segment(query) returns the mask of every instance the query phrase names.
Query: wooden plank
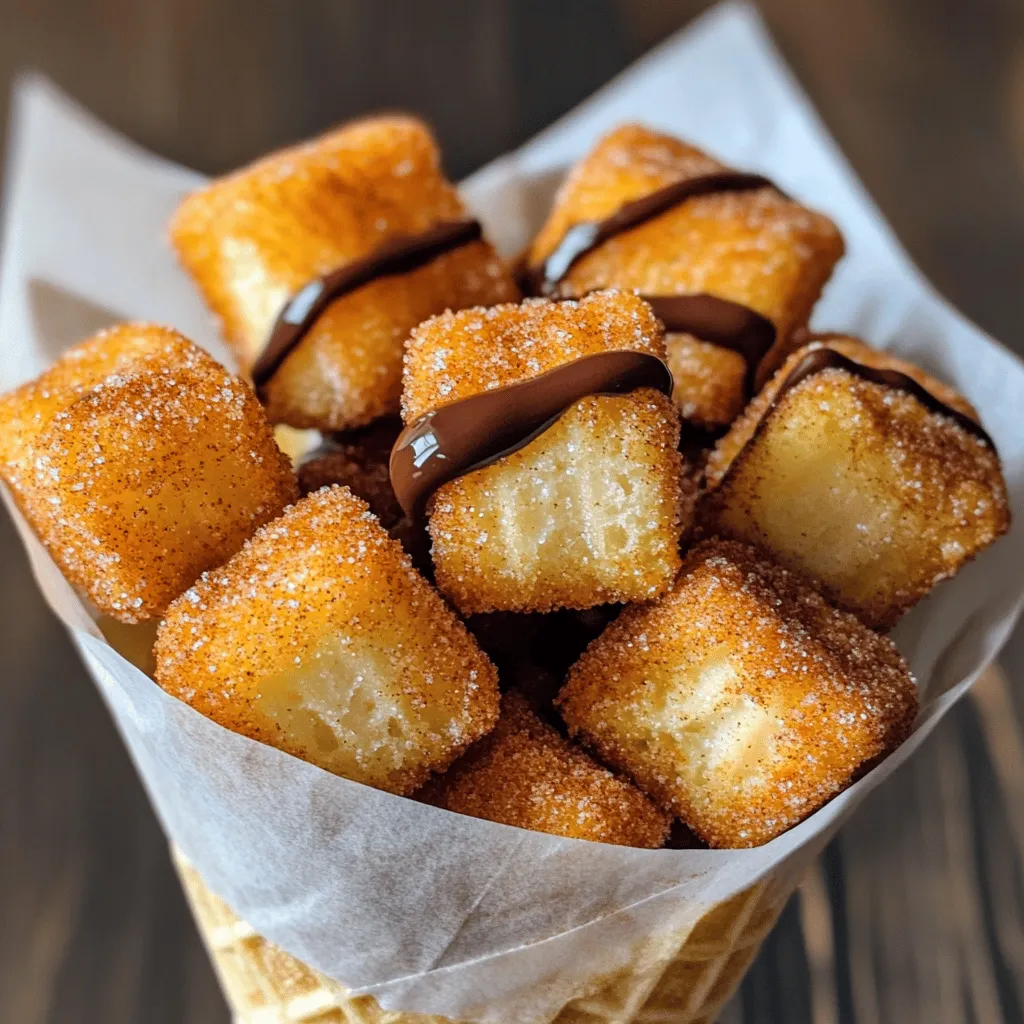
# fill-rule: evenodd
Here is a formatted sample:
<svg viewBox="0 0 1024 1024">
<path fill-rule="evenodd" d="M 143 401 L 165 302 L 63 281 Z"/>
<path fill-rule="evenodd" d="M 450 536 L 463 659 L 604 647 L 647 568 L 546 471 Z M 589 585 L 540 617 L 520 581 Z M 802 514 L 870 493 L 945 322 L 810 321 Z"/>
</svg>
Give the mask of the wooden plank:
<svg viewBox="0 0 1024 1024">
<path fill-rule="evenodd" d="M 824 865 L 820 862 L 811 868 L 799 891 L 801 929 L 804 937 L 809 969 L 810 1017 L 812 1024 L 833 1024 L 839 1019 L 833 917 Z"/>
<path fill-rule="evenodd" d="M 1024 733 L 1012 699 L 1009 680 L 997 665 L 990 669 L 974 687 L 971 696 L 990 759 L 993 774 L 998 781 L 1001 814 L 996 823 L 1006 825 L 1007 835 L 989 836 L 994 829 L 986 830 L 988 841 L 983 844 L 984 868 L 991 880 L 991 891 L 997 895 L 990 903 L 993 926 L 1005 973 L 1005 985 L 1013 991 L 1009 996 L 1018 1008 L 1024 1008 L 1024 913 L 1022 909 L 1022 886 L 1024 882 Z M 987 786 L 990 797 L 993 788 Z"/>
<path fill-rule="evenodd" d="M 0 1 L 0 95 L 15 67 L 37 65 L 104 118 L 153 149 L 213 172 L 358 113 L 384 107 L 411 106 L 435 122 L 452 172 L 461 175 L 541 127 L 708 4 L 703 0 L 481 0 L 471 5 L 454 0 L 311 0 L 301 5 L 227 0 Z M 30 1024 L 223 1022 L 228 1017 L 171 874 L 162 837 L 100 700 L 61 632 L 39 600 L 7 520 L 0 522 L 0 649 L 5 651 L 0 749 L 0 1020 Z M 908 768 L 868 801 L 789 910 L 724 1021 L 937 1024 L 1024 1019 L 1024 757 L 1021 688 L 986 680 L 968 709 L 958 710 Z M 850 4 L 819 4 L 811 0 L 762 0 L 761 6 L 788 59 L 857 169 L 926 273 L 973 318 L 1023 351 L 1024 290 L 1024 8 L 1014 0 L 863 0 Z M 1006 655 L 1010 679 L 1024 674 L 1024 640 L 1018 635 Z"/>
</svg>

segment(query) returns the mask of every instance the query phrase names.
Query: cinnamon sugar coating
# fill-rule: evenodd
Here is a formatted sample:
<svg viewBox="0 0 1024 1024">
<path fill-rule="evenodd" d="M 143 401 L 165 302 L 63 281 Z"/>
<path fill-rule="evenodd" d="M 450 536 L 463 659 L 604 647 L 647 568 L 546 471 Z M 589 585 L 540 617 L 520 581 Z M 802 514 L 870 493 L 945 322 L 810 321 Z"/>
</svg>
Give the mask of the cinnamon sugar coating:
<svg viewBox="0 0 1024 1024">
<path fill-rule="evenodd" d="M 709 431 L 718 431 L 733 421 L 743 409 L 746 401 L 747 364 L 743 357 L 727 348 L 703 341 L 689 334 L 669 332 L 666 336 L 667 362 L 674 379 L 673 399 L 683 419 Z"/>
<path fill-rule="evenodd" d="M 466 209 L 441 170 L 437 145 L 426 126 L 412 117 L 393 115 L 356 121 L 309 142 L 275 153 L 198 191 L 182 202 L 171 223 L 171 237 L 180 258 L 220 321 L 244 371 L 248 372 L 266 343 L 283 304 L 310 281 L 364 257 L 384 243 L 404 235 L 420 235 L 439 224 L 466 218 Z M 488 243 L 478 240 L 452 250 L 409 273 L 379 278 L 331 302 L 264 389 L 270 419 L 296 426 L 340 431 L 398 411 L 403 343 L 414 325 L 445 309 L 514 300 L 519 294 L 506 267 Z"/>
<path fill-rule="evenodd" d="M 98 609 L 128 624 L 156 617 L 205 570 L 228 559 L 258 527 L 276 516 L 297 494 L 296 481 L 250 388 L 177 333 L 154 325 L 128 324 L 101 333 L 68 353 L 46 373 L 0 400 L 0 472 L 30 523 L 68 580 L 83 590 Z"/>
<path fill-rule="evenodd" d="M 968 400 L 951 386 L 917 365 L 890 352 L 873 347 L 862 339 L 841 333 L 825 332 L 803 332 L 794 339 L 799 342 L 800 357 L 816 347 L 828 347 L 863 365 L 879 369 L 894 370 L 909 376 L 940 401 L 979 423 L 980 419 L 978 412 Z M 777 387 L 774 381 L 770 383 Z"/>
<path fill-rule="evenodd" d="M 678 418 L 668 398 L 649 388 L 628 395 L 588 397 L 574 404 L 556 422 L 522 449 L 440 487 L 427 506 L 437 586 L 465 613 L 497 611 L 548 611 L 559 607 L 584 608 L 608 602 L 650 599 L 667 588 L 679 566 L 678 540 L 691 515 L 692 488 L 683 481 Z M 462 398 L 528 379 L 597 351 L 634 350 L 665 358 L 660 326 L 647 305 L 633 295 L 608 292 L 591 295 L 578 302 L 553 303 L 546 300 L 445 314 L 417 327 L 410 339 L 406 360 L 403 411 L 406 422 Z"/>
<path fill-rule="evenodd" d="M 862 626 L 853 615 L 833 609 L 805 576 L 783 569 L 754 548 L 728 540 L 698 544 L 669 593 L 654 603 L 627 608 L 587 650 L 573 669 L 557 702 L 572 734 L 594 749 L 604 761 L 630 774 L 641 787 L 715 849 L 762 845 L 799 822 L 847 787 L 860 773 L 894 749 L 909 733 L 917 711 L 917 689 L 893 643 Z"/>
<path fill-rule="evenodd" d="M 171 606 L 158 634 L 156 679 L 166 690 L 225 727 L 281 749 L 339 775 L 399 794 L 408 794 L 495 726 L 499 708 L 496 671 L 462 624 L 412 566 L 398 543 L 389 538 L 365 504 L 345 488 L 335 487 L 310 494 L 256 534 L 230 562 L 204 576 Z"/>
<path fill-rule="evenodd" d="M 418 794 L 423 801 L 463 814 L 554 835 L 641 848 L 659 848 L 665 843 L 671 819 L 628 781 L 608 771 L 538 718 L 521 695 L 511 691 L 502 698 L 501 718 L 496 728 L 447 771 Z"/>
<path fill-rule="evenodd" d="M 967 400 L 921 369 L 890 354 L 873 350 L 853 338 L 830 336 L 796 351 L 717 445 L 707 467 L 708 494 L 698 512 L 704 529 L 764 546 L 784 564 L 816 576 L 834 600 L 874 628 L 888 628 L 944 578 L 948 578 L 1009 528 L 1010 512 L 998 455 L 992 448 L 951 419 L 930 410 L 910 394 L 831 369 L 815 374 L 784 394 L 772 412 L 765 416 L 789 372 L 808 352 L 825 345 L 864 365 L 901 371 L 949 406 L 977 418 Z"/>
<path fill-rule="evenodd" d="M 7 465 L 8 484 L 16 491 L 22 477 L 19 468 L 31 465 L 31 444 L 53 416 L 110 376 L 152 369 L 158 370 L 212 363 L 204 351 L 172 329 L 153 324 L 125 323 L 106 329 L 66 351 L 55 363 L 39 376 L 0 397 L 0 466 Z"/>
<path fill-rule="evenodd" d="M 740 303 L 773 321 L 779 340 L 763 364 L 763 381 L 791 349 L 790 334 L 805 323 L 844 248 L 840 233 L 829 219 L 767 188 L 692 197 L 645 222 L 610 239 L 576 260 L 561 283 L 558 294 L 578 296 L 594 289 L 616 287 L 651 295 L 706 294 Z M 571 171 L 558 194 L 551 215 L 527 253 L 529 265 L 538 266 L 551 254 L 568 229 L 578 223 L 603 219 L 626 204 L 682 179 L 728 170 L 725 165 L 685 142 L 638 125 L 624 125 L 611 132 Z M 742 359 L 731 353 L 713 353 L 689 334 L 671 334 L 666 338 L 671 365 L 676 377 L 676 400 L 684 416 L 708 427 L 726 425 L 743 407 Z"/>
<path fill-rule="evenodd" d="M 707 486 L 714 489 L 735 457 L 753 434 L 765 411 L 773 401 L 788 373 L 810 352 L 823 347 L 835 350 L 858 363 L 877 369 L 894 370 L 910 377 L 945 404 L 980 422 L 977 412 L 969 402 L 952 387 L 930 374 L 922 368 L 889 352 L 874 348 L 861 339 L 843 334 L 798 332 L 794 339 L 801 343 L 788 358 L 783 369 L 764 386 L 734 422 L 729 432 L 721 437 L 708 458 L 706 469 Z"/>
<path fill-rule="evenodd" d="M 575 301 L 557 302 L 541 299 L 443 313 L 418 326 L 408 339 L 403 382 L 402 415 L 406 425 L 427 413 L 476 394 L 524 381 L 589 355 L 610 351 L 635 351 L 666 359 L 663 330 L 647 304 L 633 294 L 608 291 Z"/>
</svg>

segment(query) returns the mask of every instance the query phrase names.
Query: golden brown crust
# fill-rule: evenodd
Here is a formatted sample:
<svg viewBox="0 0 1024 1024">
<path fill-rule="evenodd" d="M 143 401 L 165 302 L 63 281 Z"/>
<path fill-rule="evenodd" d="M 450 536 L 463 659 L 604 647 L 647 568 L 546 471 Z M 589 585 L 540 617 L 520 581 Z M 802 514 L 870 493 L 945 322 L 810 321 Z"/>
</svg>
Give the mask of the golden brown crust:
<svg viewBox="0 0 1024 1024">
<path fill-rule="evenodd" d="M 479 240 L 440 256 L 421 268 L 400 275 L 380 278 L 332 303 L 316 321 L 300 344 L 285 360 L 265 387 L 267 413 L 271 421 L 332 431 L 363 425 L 378 417 L 399 412 L 404 341 L 417 324 L 448 309 L 458 309 L 515 300 L 519 295 L 506 269 L 488 243 Z"/>
<path fill-rule="evenodd" d="M 542 299 L 444 313 L 419 325 L 409 337 L 405 360 L 402 416 L 407 424 L 427 413 L 470 396 L 526 380 L 587 355 L 610 351 L 638 351 L 666 359 L 663 330 L 648 305 L 636 296 L 611 290 L 586 296 L 580 301 L 554 302 Z"/>
<path fill-rule="evenodd" d="M 683 419 L 705 430 L 716 431 L 731 423 L 743 410 L 746 396 L 747 367 L 744 359 L 738 354 L 723 347 L 702 341 L 690 334 L 668 333 L 666 337 L 667 361 L 674 378 L 673 399 Z"/>
<path fill-rule="evenodd" d="M 444 774 L 418 794 L 421 800 L 462 814 L 555 835 L 640 848 L 659 848 L 665 843 L 671 819 L 629 782 L 612 774 L 538 718 L 522 697 L 513 692 L 503 696 L 501 717 L 496 728 Z"/>
<path fill-rule="evenodd" d="M 440 221 L 462 218 L 463 206 L 452 186 L 440 174 L 438 149 L 427 128 L 415 118 L 396 116 L 358 121 L 301 144 L 264 157 L 248 167 L 218 179 L 184 199 L 170 225 L 171 238 L 185 267 L 192 273 L 214 312 L 221 318 L 225 334 L 246 370 L 257 356 L 283 303 L 313 278 L 361 258 L 395 234 L 420 234 Z"/>
<path fill-rule="evenodd" d="M 443 771 L 467 746 L 487 733 L 497 721 L 499 702 L 495 669 L 462 624 L 413 567 L 399 545 L 388 537 L 364 502 L 338 486 L 309 495 L 261 531 L 226 565 L 205 575 L 170 608 L 156 640 L 157 680 L 166 690 L 226 727 L 280 748 L 335 773 L 397 793 L 408 793 L 423 783 L 431 771 Z"/>
<path fill-rule="evenodd" d="M 698 510 L 703 529 L 767 547 L 782 563 L 818 578 L 834 600 L 874 628 L 888 628 L 943 579 L 950 576 L 1008 529 L 1011 514 L 997 453 L 950 418 L 932 412 L 910 394 L 854 377 L 841 369 L 823 370 L 785 393 L 769 416 L 764 416 L 789 372 L 817 342 L 795 354 L 723 437 L 709 461 L 707 480 L 710 491 Z M 971 416 L 974 412 L 964 399 L 917 367 L 848 338 L 831 338 L 825 343 L 855 360 L 908 374 L 943 401 Z"/>
<path fill-rule="evenodd" d="M 311 280 L 365 256 L 385 242 L 401 235 L 418 235 L 440 223 L 467 216 L 454 187 L 442 175 L 437 146 L 427 127 L 414 118 L 396 115 L 365 119 L 342 127 L 307 143 L 276 153 L 219 180 L 185 199 L 172 219 L 171 237 L 180 258 L 218 317 L 244 371 L 252 366 L 285 302 Z M 398 408 L 403 341 L 415 323 L 446 308 L 513 300 L 519 295 L 508 271 L 485 241 L 465 245 L 410 273 L 377 280 L 332 302 L 267 387 L 270 419 L 296 426 L 338 430 L 360 425 Z"/>
<path fill-rule="evenodd" d="M 916 714 L 918 693 L 894 644 L 863 627 L 852 615 L 832 609 L 804 576 L 784 570 L 754 549 L 732 541 L 702 543 L 690 553 L 678 580 L 668 594 L 652 604 L 627 608 L 587 650 L 573 669 L 557 702 L 573 736 L 579 736 L 608 763 L 633 775 L 639 785 L 713 847 L 748 847 L 764 843 L 793 826 L 841 791 L 867 766 L 893 750 L 908 735 Z"/>
<path fill-rule="evenodd" d="M 549 217 L 528 249 L 526 259 L 531 266 L 539 266 L 553 252 L 569 229 L 578 223 L 602 220 L 629 202 L 650 194 L 679 180 L 727 170 L 726 166 L 705 152 L 674 137 L 653 131 L 640 124 L 625 124 L 614 129 L 599 140 L 590 153 L 572 168 L 556 194 Z"/>
<path fill-rule="evenodd" d="M 179 366 L 216 365 L 206 353 L 172 329 L 149 323 L 123 323 L 99 332 L 68 350 L 50 367 L 36 378 L 5 394 L 0 395 L 0 474 L 7 465 L 7 483 L 16 490 L 20 467 L 29 465 L 31 444 L 54 415 L 112 375 L 136 372 L 147 369 L 168 369 Z"/>
<path fill-rule="evenodd" d="M 783 365 L 734 422 L 729 432 L 720 439 L 709 459 L 707 469 L 707 486 L 713 489 L 727 470 L 733 458 L 742 450 L 773 401 L 780 387 L 794 367 L 810 352 L 822 347 L 836 350 L 854 361 L 873 368 L 893 370 L 909 376 L 942 402 L 979 422 L 978 414 L 971 404 L 953 388 L 916 365 L 885 351 L 874 348 L 859 338 L 837 333 L 814 333 L 798 332 L 795 338 L 800 344 L 787 358 Z"/>
<path fill-rule="evenodd" d="M 844 248 L 841 235 L 829 219 L 768 187 L 757 190 L 696 196 L 633 228 L 617 235 L 575 261 L 559 288 L 560 294 L 580 295 L 597 288 L 617 287 L 651 295 L 706 293 L 745 305 L 773 321 L 777 330 L 778 342 L 763 364 L 762 379 L 778 366 L 790 348 L 790 333 L 804 325 Z M 637 125 L 624 125 L 604 137 L 587 157 L 573 169 L 556 198 L 554 210 L 527 254 L 530 265 L 537 266 L 551 253 L 568 228 L 580 222 L 602 219 L 628 202 L 682 179 L 727 169 L 720 162 L 684 142 Z M 710 424 L 720 413 L 713 402 L 705 407 L 700 389 L 684 393 L 680 381 L 680 401 L 698 406 L 697 418 Z M 730 389 L 723 380 L 721 402 L 735 404 L 735 381 Z"/>
<path fill-rule="evenodd" d="M 879 369 L 894 370 L 909 376 L 940 401 L 979 423 L 980 418 L 976 410 L 968 400 L 951 386 L 928 372 L 921 367 L 890 352 L 873 347 L 860 338 L 835 332 L 810 332 L 796 338 L 801 343 L 798 350 L 800 358 L 815 347 L 822 346 L 832 349 L 863 365 Z"/>
<path fill-rule="evenodd" d="M 280 452 L 251 389 L 181 336 L 165 328 L 134 324 L 104 332 L 69 353 L 42 377 L 5 397 L 0 406 L 6 452 L 1 470 L 29 521 L 66 577 L 86 593 L 99 610 L 128 623 L 155 617 L 203 571 L 226 560 L 257 527 L 275 517 L 298 493 L 289 462 Z"/>
</svg>

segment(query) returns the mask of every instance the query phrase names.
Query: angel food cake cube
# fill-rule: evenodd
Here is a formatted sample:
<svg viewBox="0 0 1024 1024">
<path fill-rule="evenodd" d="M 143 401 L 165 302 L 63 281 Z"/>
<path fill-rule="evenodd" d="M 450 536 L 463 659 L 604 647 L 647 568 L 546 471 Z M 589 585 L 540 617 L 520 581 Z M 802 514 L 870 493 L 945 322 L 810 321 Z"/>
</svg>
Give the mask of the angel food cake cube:
<svg viewBox="0 0 1024 1024">
<path fill-rule="evenodd" d="M 688 556 L 683 572 L 668 594 L 650 605 L 628 607 L 587 650 L 571 671 L 557 702 L 572 734 L 591 746 L 605 762 L 631 775 L 641 787 L 714 848 L 742 848 L 765 843 L 811 814 L 907 737 L 917 712 L 917 688 L 894 644 L 861 625 L 853 615 L 833 609 L 805 576 L 783 569 L 753 548 L 728 540 L 700 543 Z"/>
<path fill-rule="evenodd" d="M 171 606 L 157 636 L 156 679 L 163 688 L 227 728 L 279 748 L 335 774 L 401 795 L 412 792 L 495 726 L 499 701 L 495 668 L 437 593 L 413 568 L 398 542 L 390 539 L 366 505 L 346 488 L 333 486 L 307 496 L 262 530 L 223 567 L 206 574 Z"/>
<path fill-rule="evenodd" d="M 128 624 L 156 617 L 205 570 L 227 560 L 258 527 L 276 516 L 298 495 L 295 479 L 249 387 L 176 332 L 152 325 L 128 324 L 103 332 L 69 352 L 41 377 L 0 398 L 0 472 L 27 519 L 69 581 L 81 588 L 98 609 Z"/>
<path fill-rule="evenodd" d="M 614 235 L 577 259 L 559 283 L 556 295 L 581 295 L 595 289 L 615 287 L 653 296 L 708 294 L 740 304 L 771 320 L 776 329 L 777 344 L 763 364 L 762 378 L 784 358 L 793 331 L 805 324 L 844 247 L 840 233 L 828 218 L 769 187 L 693 196 L 638 225 Z M 557 197 L 551 215 L 528 251 L 528 267 L 540 267 L 573 225 L 605 219 L 626 204 L 684 179 L 730 170 L 725 165 L 692 145 L 638 125 L 624 125 L 605 136 L 568 176 Z M 744 408 L 746 364 L 740 355 L 681 332 L 667 335 L 668 361 L 676 381 L 675 398 L 684 417 L 711 428 L 727 424 Z"/>
<path fill-rule="evenodd" d="M 1008 529 L 1010 514 L 999 458 L 993 447 L 958 421 L 927 406 L 910 392 L 868 380 L 840 367 L 823 369 L 790 388 L 782 387 L 791 373 L 813 352 L 824 347 L 841 353 L 855 363 L 905 374 L 946 406 L 975 421 L 977 416 L 961 396 L 915 366 L 850 339 L 833 337 L 796 352 L 720 442 L 709 463 L 707 477 L 710 492 L 699 513 L 705 529 L 766 547 L 780 562 L 816 577 L 836 602 L 874 628 L 888 628 L 940 581 L 948 577 Z"/>
<path fill-rule="evenodd" d="M 395 114 L 357 121 L 304 144 L 273 154 L 188 196 L 174 216 L 170 233 L 180 258 L 219 319 L 244 371 L 249 372 L 266 344 L 277 317 L 287 301 L 316 279 L 361 259 L 398 238 L 419 236 L 441 224 L 465 219 L 468 215 L 453 185 L 442 175 L 438 148 L 428 128 L 415 118 Z M 398 410 L 404 341 L 413 326 L 442 310 L 513 300 L 519 295 L 509 272 L 487 242 L 477 239 L 440 254 L 421 267 L 371 281 L 331 301 L 262 389 L 270 420 L 300 427 L 345 430 Z"/>
<path fill-rule="evenodd" d="M 666 842 L 671 818 L 628 781 L 611 773 L 541 720 L 522 696 L 513 691 L 503 695 L 500 721 L 492 733 L 479 742 L 443 776 L 426 787 L 419 798 L 448 810 L 513 826 L 567 837 L 644 848 L 659 848 Z"/>
<path fill-rule="evenodd" d="M 584 608 L 608 602 L 649 600 L 668 587 L 679 566 L 678 543 L 686 510 L 677 415 L 668 397 L 647 387 L 628 394 L 592 396 L 574 403 L 556 422 L 521 449 L 439 487 L 427 505 L 436 583 L 463 613 L 498 611 L 546 611 L 561 607 Z M 434 410 L 470 396 L 529 379 L 590 354 L 628 349 L 664 358 L 661 329 L 647 305 L 631 294 L 599 293 L 577 302 L 554 303 L 544 300 L 445 314 L 419 326 L 410 338 L 406 361 L 403 417 L 407 424 Z"/>
</svg>

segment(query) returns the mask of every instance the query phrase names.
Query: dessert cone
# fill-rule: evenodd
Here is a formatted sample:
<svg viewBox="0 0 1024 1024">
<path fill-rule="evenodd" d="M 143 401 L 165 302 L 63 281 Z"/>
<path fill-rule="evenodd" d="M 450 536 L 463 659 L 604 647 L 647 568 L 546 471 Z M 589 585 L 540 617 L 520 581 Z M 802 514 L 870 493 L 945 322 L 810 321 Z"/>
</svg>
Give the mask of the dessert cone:
<svg viewBox="0 0 1024 1024">
<path fill-rule="evenodd" d="M 739 984 L 794 888 L 795 878 L 789 875 L 769 878 L 705 913 L 679 946 L 656 945 L 624 971 L 599 980 L 590 994 L 572 999 L 553 1020 L 559 1024 L 712 1024 Z M 444 1017 L 382 1009 L 372 996 L 355 994 L 267 941 L 207 889 L 197 872 L 175 850 L 175 864 L 200 931 L 237 1024 L 459 1024 Z"/>
</svg>

